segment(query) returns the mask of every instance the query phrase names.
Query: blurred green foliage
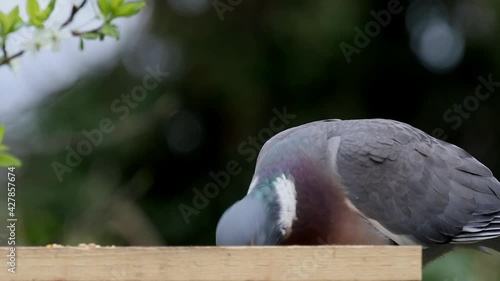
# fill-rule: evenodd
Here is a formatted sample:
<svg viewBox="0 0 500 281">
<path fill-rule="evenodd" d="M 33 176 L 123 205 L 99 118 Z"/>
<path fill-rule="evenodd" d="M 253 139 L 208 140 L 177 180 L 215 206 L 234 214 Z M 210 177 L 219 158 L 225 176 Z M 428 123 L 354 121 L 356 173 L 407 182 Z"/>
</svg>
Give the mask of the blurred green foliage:
<svg viewBox="0 0 500 281">
<path fill-rule="evenodd" d="M 409 123 L 429 133 L 440 132 L 440 137 L 464 148 L 491 169 L 498 178 L 500 174 L 500 127 L 495 125 L 500 121 L 500 99 L 495 92 L 465 117 L 460 117 L 460 127 L 444 115 L 452 109 L 452 117 L 460 116 L 453 109 L 475 94 L 479 76 L 500 80 L 500 54 L 497 50 L 500 39 L 497 35 L 500 3 L 490 0 L 474 3 L 445 1 L 440 3 L 449 11 L 446 20 L 461 27 L 466 42 L 464 54 L 458 65 L 447 72 L 437 73 L 426 68 L 413 50 L 404 11 L 393 18 L 348 64 L 339 46 L 343 42 L 354 45 L 355 27 L 363 28 L 374 18 L 369 12 L 386 9 L 386 1 L 245 1 L 225 12 L 223 22 L 210 3 L 193 1 L 200 9 L 187 9 L 177 1 L 155 1 L 149 30 L 134 48 L 133 52 L 112 69 L 100 72 L 96 70 L 73 86 L 46 98 L 33 112 L 34 128 L 10 145 L 20 154 L 24 165 L 18 172 L 19 224 L 18 239 L 25 245 L 96 243 L 106 245 L 213 245 L 216 223 L 225 209 L 245 194 L 250 182 L 255 162 L 239 152 L 239 146 L 268 126 L 273 114 L 272 109 L 287 107 L 289 113 L 298 115 L 288 127 L 319 119 L 390 118 Z M 429 266 L 424 273 L 425 280 L 500 280 L 499 258 L 479 253 L 460 252 L 448 256 Z M 180 203 L 194 207 L 195 189 L 200 190 L 213 180 L 208 173 L 224 171 L 228 162 L 235 160 L 242 169 L 241 173 L 231 177 L 227 186 L 186 222 L 179 210 Z M 493 20 L 475 25 L 459 15 L 463 4 L 470 4 Z M 147 66 L 171 73 L 168 77 L 148 89 L 142 78 L 148 75 Z M 83 142 L 91 143 L 89 155 L 80 155 L 80 162 L 71 152 L 84 147 Z M 54 171 L 54 161 L 67 166 L 71 171 L 64 171 L 61 182 Z M 146 90 L 143 100 L 126 100 L 121 95 L 139 95 L 138 85 Z M 110 120 L 113 131 L 105 133 L 101 128 L 103 119 Z M 148 58 L 160 48 L 167 59 Z M 78 165 L 68 166 L 67 157 Z M 145 40 L 152 35 L 157 41 Z M 485 32 L 478 30 L 488 24 Z"/>
<path fill-rule="evenodd" d="M 4 126 L 0 126 L 0 167 L 12 167 L 12 166 L 16 167 L 20 167 L 21 165 L 21 161 L 16 157 L 6 152 L 10 149 L 6 145 L 2 144 L 4 136 L 5 127 Z"/>
</svg>

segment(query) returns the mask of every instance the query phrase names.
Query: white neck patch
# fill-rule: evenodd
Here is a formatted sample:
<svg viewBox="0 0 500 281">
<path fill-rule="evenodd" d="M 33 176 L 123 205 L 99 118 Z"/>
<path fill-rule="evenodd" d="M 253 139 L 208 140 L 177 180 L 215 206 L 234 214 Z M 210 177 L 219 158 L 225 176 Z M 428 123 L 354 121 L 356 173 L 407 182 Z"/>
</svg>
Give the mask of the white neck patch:
<svg viewBox="0 0 500 281">
<path fill-rule="evenodd" d="M 293 221 L 297 219 L 296 214 L 296 210 L 297 200 L 296 198 L 297 194 L 294 182 L 293 177 L 289 176 L 288 177 L 283 174 L 281 176 L 276 178 L 276 179 L 273 183 L 278 197 L 278 201 L 280 205 L 279 224 L 282 228 L 281 230 L 282 234 L 285 238 L 290 236 L 292 229 Z"/>
</svg>

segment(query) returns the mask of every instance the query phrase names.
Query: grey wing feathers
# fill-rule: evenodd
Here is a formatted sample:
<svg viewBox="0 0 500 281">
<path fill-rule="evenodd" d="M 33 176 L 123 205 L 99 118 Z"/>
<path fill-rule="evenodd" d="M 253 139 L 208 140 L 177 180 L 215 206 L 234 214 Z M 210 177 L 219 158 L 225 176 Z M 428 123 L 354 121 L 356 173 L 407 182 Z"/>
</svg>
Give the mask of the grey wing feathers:
<svg viewBox="0 0 500 281">
<path fill-rule="evenodd" d="M 266 142 L 259 153 L 257 160 L 257 167 L 271 152 L 276 152 L 277 148 L 285 142 L 284 140 L 296 139 L 300 139 L 300 141 L 295 143 L 298 145 L 305 146 L 313 146 L 317 143 L 311 143 L 311 141 L 308 137 L 313 136 L 313 142 L 315 141 L 314 136 L 324 134 L 322 130 L 323 128 L 322 126 L 324 122 L 330 122 L 341 121 L 338 119 L 330 119 L 328 120 L 320 121 L 308 123 L 303 125 L 294 127 L 283 131 L 277 134 Z M 295 138 L 289 138 L 292 134 Z"/>
<path fill-rule="evenodd" d="M 375 220 L 392 233 L 409 237 L 417 243 L 426 245 L 434 243 L 469 243 L 491 238 L 500 237 L 500 183 L 493 176 L 490 170 L 459 147 L 434 138 L 417 129 L 406 124 L 390 120 L 374 119 L 370 120 L 351 120 L 327 123 L 328 138 L 341 137 L 338 151 L 334 152 L 337 170 L 343 184 L 347 190 L 348 198 L 354 206 L 369 218 Z"/>
</svg>

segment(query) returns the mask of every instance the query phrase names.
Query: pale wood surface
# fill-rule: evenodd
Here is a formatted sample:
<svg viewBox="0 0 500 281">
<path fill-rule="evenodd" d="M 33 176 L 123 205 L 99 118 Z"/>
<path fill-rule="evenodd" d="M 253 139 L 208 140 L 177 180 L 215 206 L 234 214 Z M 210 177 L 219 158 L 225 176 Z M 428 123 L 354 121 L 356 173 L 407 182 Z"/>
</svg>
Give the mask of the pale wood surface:
<svg viewBox="0 0 500 281">
<path fill-rule="evenodd" d="M 50 248 L 42 247 L 18 247 L 16 273 L 9 273 L 5 262 L 1 262 L 0 280 L 47 281 L 134 281 L 218 281 L 231 280 L 244 281 L 248 280 L 261 281 L 295 280 L 336 281 L 378 281 L 385 280 L 412 281 L 421 280 L 421 249 L 417 247 L 375 246 L 332 246 L 298 247 L 119 247 L 114 248 L 108 247 L 97 248 L 79 247 Z M 0 256 L 6 261 L 7 248 L 1 247 Z"/>
</svg>

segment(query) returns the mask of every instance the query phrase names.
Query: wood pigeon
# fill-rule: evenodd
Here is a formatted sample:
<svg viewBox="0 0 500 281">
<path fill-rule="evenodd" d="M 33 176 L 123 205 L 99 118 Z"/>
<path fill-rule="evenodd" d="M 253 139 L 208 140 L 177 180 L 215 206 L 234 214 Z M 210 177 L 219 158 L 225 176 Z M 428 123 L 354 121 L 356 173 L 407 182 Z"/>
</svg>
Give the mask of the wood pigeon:
<svg viewBox="0 0 500 281">
<path fill-rule="evenodd" d="M 367 119 L 363 120 L 331 120 L 317 121 L 289 129 L 278 134 L 265 143 L 258 157 L 254 174 L 247 195 L 228 209 L 220 219 L 216 232 L 216 245 L 315 245 L 319 244 L 378 245 L 421 245 L 425 248 L 424 261 L 429 261 L 449 250 L 452 244 L 465 244 L 490 241 L 500 236 L 500 184 L 489 169 L 461 148 L 433 137 L 405 123 L 384 119 Z M 484 251 L 493 248 L 493 244 L 479 248 Z"/>
</svg>

